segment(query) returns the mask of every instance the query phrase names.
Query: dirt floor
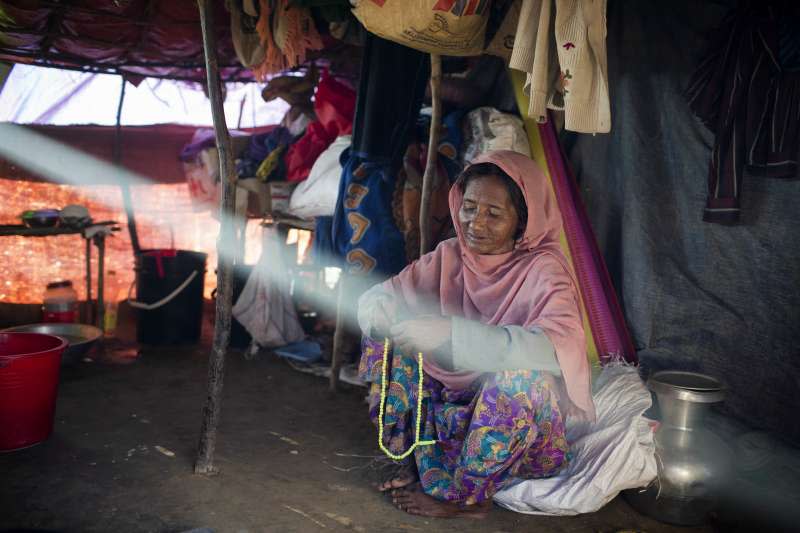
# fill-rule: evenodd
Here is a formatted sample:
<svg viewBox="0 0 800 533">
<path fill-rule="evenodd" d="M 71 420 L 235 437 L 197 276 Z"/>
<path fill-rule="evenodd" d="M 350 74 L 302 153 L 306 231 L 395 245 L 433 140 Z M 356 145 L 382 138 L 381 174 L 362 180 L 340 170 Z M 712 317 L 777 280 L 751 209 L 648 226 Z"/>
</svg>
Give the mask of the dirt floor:
<svg viewBox="0 0 800 533">
<path fill-rule="evenodd" d="M 298 372 L 268 352 L 249 362 L 237 351 L 228 356 L 223 407 L 216 458 L 221 473 L 211 478 L 192 474 L 205 390 L 207 348 L 148 348 L 130 365 L 87 363 L 63 370 L 54 434 L 47 442 L 22 451 L 0 455 L 0 532 L 14 529 L 87 532 L 177 532 L 206 527 L 216 532 L 297 531 L 475 531 L 614 532 L 622 530 L 657 532 L 711 530 L 669 527 L 637 514 L 620 497 L 595 514 L 566 518 L 533 517 L 509 512 L 496 506 L 487 520 L 434 520 L 411 516 L 393 508 L 373 487 L 387 463 L 381 461 L 375 446 L 376 434 L 367 417 L 361 389 L 352 387 L 336 394 L 329 393 L 326 380 Z"/>
</svg>

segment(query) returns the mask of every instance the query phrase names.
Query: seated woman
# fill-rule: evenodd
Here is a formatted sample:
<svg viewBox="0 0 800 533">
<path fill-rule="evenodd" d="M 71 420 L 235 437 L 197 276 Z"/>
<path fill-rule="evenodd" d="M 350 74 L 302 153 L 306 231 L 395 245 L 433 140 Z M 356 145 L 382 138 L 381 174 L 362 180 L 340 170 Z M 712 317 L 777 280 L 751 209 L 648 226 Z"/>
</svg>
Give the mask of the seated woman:
<svg viewBox="0 0 800 533">
<path fill-rule="evenodd" d="M 431 516 L 486 516 L 494 494 L 514 478 L 550 477 L 564 467 L 569 457 L 564 425 L 566 415 L 592 420 L 595 416 L 590 390 L 590 376 L 576 285 L 559 244 L 561 217 L 543 173 L 532 160 L 513 151 L 488 152 L 468 167 L 453 186 L 448 200 L 458 237 L 445 241 L 396 276 L 366 292 L 359 301 L 359 321 L 364 334 L 360 373 L 370 383 L 370 415 L 378 422 L 384 337 L 391 339 L 384 420 L 384 446 L 399 455 L 414 443 L 417 415 L 417 352 L 423 353 L 422 440 L 436 440 L 435 444 L 417 447 L 407 464 L 379 489 L 391 492 L 395 506 L 410 513 Z"/>
</svg>

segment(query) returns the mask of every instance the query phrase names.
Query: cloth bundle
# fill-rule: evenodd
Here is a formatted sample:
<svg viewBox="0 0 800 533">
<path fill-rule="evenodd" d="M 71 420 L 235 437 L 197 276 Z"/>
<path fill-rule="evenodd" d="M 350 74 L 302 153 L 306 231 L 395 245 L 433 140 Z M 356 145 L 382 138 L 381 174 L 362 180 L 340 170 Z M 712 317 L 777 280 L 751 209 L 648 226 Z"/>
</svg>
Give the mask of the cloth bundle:
<svg viewBox="0 0 800 533">
<path fill-rule="evenodd" d="M 353 90 L 327 73 L 323 72 L 317 90 L 314 103 L 314 108 L 317 119 L 309 124 L 304 135 L 287 150 L 285 157 L 286 169 L 286 181 L 295 182 L 304 180 L 308 177 L 314 163 L 318 158 L 338 136 L 351 134 L 353 127 L 353 116 L 356 103 L 356 96 Z"/>
<path fill-rule="evenodd" d="M 263 81 L 270 74 L 278 72 L 300 65 L 306 61 L 308 51 L 323 49 L 322 39 L 317 31 L 313 18 L 309 9 L 295 6 L 288 0 L 259 0 L 259 15 L 256 29 L 261 39 L 261 43 L 264 49 L 264 61 L 252 69 L 256 78 Z"/>
</svg>

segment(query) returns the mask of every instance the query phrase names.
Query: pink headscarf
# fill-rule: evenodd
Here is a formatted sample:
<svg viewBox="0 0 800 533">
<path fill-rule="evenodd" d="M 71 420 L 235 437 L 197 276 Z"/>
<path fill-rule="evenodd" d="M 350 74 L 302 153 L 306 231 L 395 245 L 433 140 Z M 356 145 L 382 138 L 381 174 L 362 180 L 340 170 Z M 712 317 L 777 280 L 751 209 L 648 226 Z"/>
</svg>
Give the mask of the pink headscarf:
<svg viewBox="0 0 800 533">
<path fill-rule="evenodd" d="M 458 238 L 444 241 L 435 249 L 407 267 L 398 275 L 385 282 L 384 286 L 412 313 L 428 313 L 425 303 L 437 299 L 442 316 L 460 316 L 492 325 L 518 325 L 529 329 L 537 326 L 545 333 L 554 346 L 569 400 L 592 421 L 596 416 L 591 394 L 590 371 L 585 348 L 585 339 L 576 284 L 559 243 L 562 219 L 544 174 L 530 158 L 512 151 L 495 151 L 480 156 L 471 164 L 492 163 L 505 171 L 519 187 L 527 204 L 528 218 L 524 233 L 511 252 L 495 255 L 481 255 L 471 252 L 465 243 L 458 220 L 463 194 L 458 186 L 451 187 L 449 198 L 450 210 Z M 425 359 L 423 370 L 449 388 L 458 389 L 466 387 L 482 374 L 474 372 L 448 372 Z"/>
</svg>

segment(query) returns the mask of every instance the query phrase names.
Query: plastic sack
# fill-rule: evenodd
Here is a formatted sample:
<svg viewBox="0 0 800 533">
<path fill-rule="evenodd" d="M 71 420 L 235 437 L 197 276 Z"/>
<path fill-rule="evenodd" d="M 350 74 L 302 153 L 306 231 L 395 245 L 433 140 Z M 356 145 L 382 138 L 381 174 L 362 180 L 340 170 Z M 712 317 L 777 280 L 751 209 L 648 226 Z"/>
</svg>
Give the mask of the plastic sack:
<svg viewBox="0 0 800 533">
<path fill-rule="evenodd" d="M 281 249 L 281 245 L 276 228 L 266 226 L 263 231 L 263 241 L 261 257 L 254 268 L 232 310 L 233 315 L 250 334 L 257 345 L 270 348 L 278 347 L 303 340 L 305 335 L 297 317 L 293 301 L 288 292 L 290 286 L 288 273 Z"/>
<path fill-rule="evenodd" d="M 332 216 L 335 210 L 342 169 L 340 158 L 342 152 L 350 146 L 352 138 L 349 134 L 337 138 L 317 159 L 311 169 L 308 179 L 298 185 L 293 191 L 290 202 L 289 214 L 301 218 L 311 218 L 319 216 Z"/>
<path fill-rule="evenodd" d="M 465 146 L 463 154 L 464 162 L 468 163 L 483 153 L 498 150 L 512 150 L 530 157 L 530 146 L 521 118 L 510 114 L 503 113 L 492 107 L 480 107 L 468 113 L 464 119 L 465 141 Z"/>
<path fill-rule="evenodd" d="M 640 378 L 636 367 L 619 364 L 608 364 L 594 382 L 593 397 L 597 411 L 597 421 L 593 423 L 583 422 L 567 423 L 566 432 L 573 458 L 561 473 L 551 478 L 524 480 L 495 494 L 494 501 L 505 508 L 525 514 L 570 515 L 596 512 L 623 490 L 648 485 L 657 475 L 654 436 L 649 420 L 642 415 L 652 405 L 651 395 Z"/>
<path fill-rule="evenodd" d="M 230 12 L 231 28 L 231 35 L 233 44 L 237 57 L 244 67 L 248 68 L 259 65 L 265 60 L 265 51 L 264 47 L 261 43 L 261 39 L 256 29 L 256 25 L 258 21 L 258 16 L 249 15 L 242 2 L 231 2 L 228 7 Z M 250 10 L 254 8 L 252 0 L 245 2 Z"/>
<path fill-rule="evenodd" d="M 356 17 L 368 31 L 381 37 L 424 52 L 454 56 L 467 56 L 480 54 L 483 50 L 490 4 L 490 0 L 359 0 L 353 12 Z"/>
<path fill-rule="evenodd" d="M 218 190 L 219 158 L 216 146 L 200 150 L 192 160 L 182 162 L 183 169 L 194 211 L 201 212 L 218 207 Z"/>
</svg>

